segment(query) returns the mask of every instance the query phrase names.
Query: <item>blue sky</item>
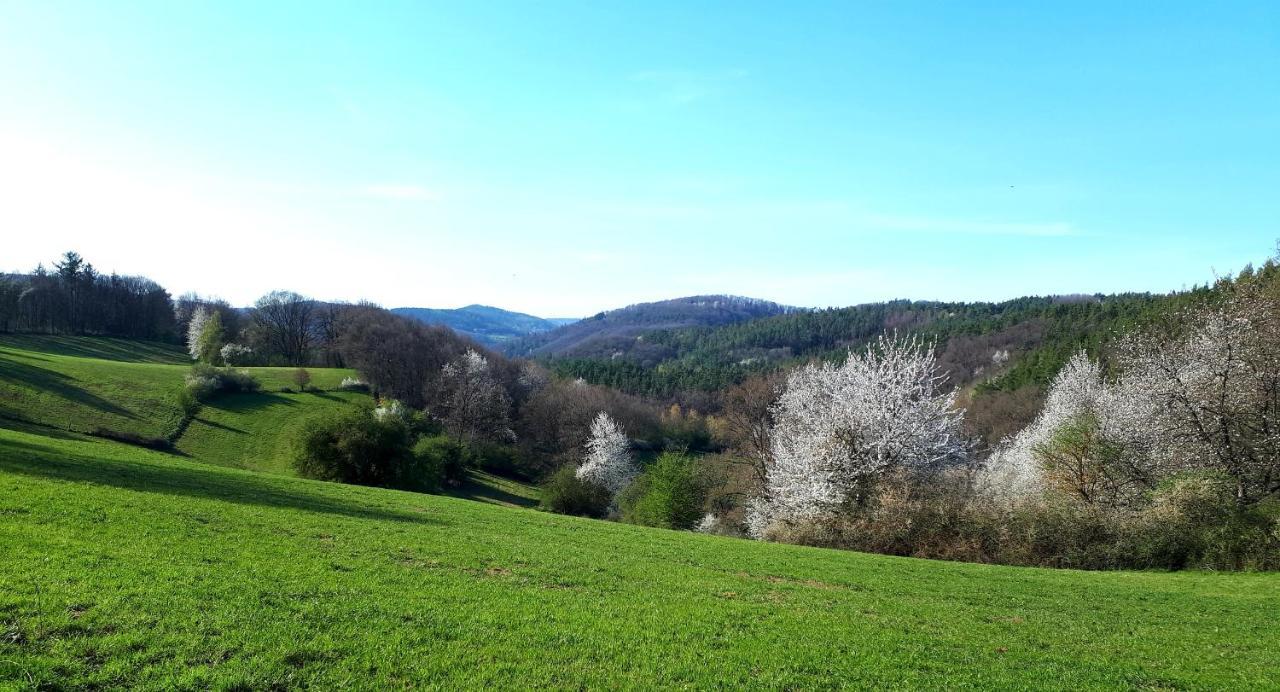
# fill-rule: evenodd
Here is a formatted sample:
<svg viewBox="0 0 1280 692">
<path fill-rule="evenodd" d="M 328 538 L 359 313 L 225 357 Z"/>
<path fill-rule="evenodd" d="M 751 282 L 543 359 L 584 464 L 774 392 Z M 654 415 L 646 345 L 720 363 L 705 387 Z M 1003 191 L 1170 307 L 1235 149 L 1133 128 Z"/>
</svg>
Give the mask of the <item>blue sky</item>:
<svg viewBox="0 0 1280 692">
<path fill-rule="evenodd" d="M 546 315 L 582 315 L 629 303 L 696 293 L 733 293 L 810 306 L 843 305 L 899 297 L 977 300 L 1033 294 L 1181 289 L 1269 256 L 1280 233 L 1280 4 L 1274 3 L 972 3 L 471 3 L 122 3 L 0 2 L 0 270 L 25 269 L 74 247 L 103 269 L 151 275 L 176 293 L 193 290 L 243 303 L 281 286 L 326 299 L 371 299 L 388 306 L 484 303 Z"/>
</svg>

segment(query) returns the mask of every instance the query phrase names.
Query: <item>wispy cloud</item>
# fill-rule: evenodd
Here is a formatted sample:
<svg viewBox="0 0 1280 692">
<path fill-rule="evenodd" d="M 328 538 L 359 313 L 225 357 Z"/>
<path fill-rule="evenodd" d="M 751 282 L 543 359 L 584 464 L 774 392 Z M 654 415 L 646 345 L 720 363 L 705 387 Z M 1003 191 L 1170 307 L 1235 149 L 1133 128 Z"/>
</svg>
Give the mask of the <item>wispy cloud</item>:
<svg viewBox="0 0 1280 692">
<path fill-rule="evenodd" d="M 630 81 L 652 88 L 661 100 L 676 105 L 683 105 L 696 102 L 721 92 L 733 83 L 745 79 L 748 75 L 747 71 L 742 69 L 729 69 L 727 70 L 641 70 L 630 75 Z"/>
<path fill-rule="evenodd" d="M 421 201 L 431 202 L 440 200 L 441 196 L 438 191 L 415 184 L 374 184 L 360 187 L 358 192 L 363 196 L 381 199 L 405 201 Z"/>
<path fill-rule="evenodd" d="M 735 225 L 741 227 L 757 224 L 837 229 L 866 233 L 888 233 L 1044 237 L 1081 236 L 1080 230 L 1070 222 L 1053 220 L 1007 220 L 944 215 L 915 215 L 886 212 L 864 208 L 841 200 L 796 200 L 798 201 L 692 203 L 655 201 L 651 203 L 621 202 L 594 203 L 588 206 L 597 213 L 617 217 L 656 221 Z"/>
</svg>

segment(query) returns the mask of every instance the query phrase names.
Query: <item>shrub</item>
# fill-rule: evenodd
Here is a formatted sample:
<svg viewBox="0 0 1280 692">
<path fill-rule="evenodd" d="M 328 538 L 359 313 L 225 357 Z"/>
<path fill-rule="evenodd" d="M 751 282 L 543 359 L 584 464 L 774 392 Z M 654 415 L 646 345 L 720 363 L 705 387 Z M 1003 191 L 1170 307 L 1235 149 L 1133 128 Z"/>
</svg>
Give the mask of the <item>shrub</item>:
<svg viewBox="0 0 1280 692">
<path fill-rule="evenodd" d="M 370 389 L 369 384 L 361 379 L 349 377 L 345 377 L 341 382 L 339 386 L 340 389 L 348 391 L 359 391 L 368 392 Z"/>
<path fill-rule="evenodd" d="M 471 454 L 466 447 L 446 436 L 439 435 L 421 437 L 414 446 L 412 451 L 424 474 L 434 479 L 437 487 L 443 484 L 456 486 L 465 481 L 468 467 L 472 465 Z"/>
<path fill-rule="evenodd" d="M 377 419 L 368 408 L 352 408 L 309 419 L 301 426 L 294 440 L 293 466 L 302 477 L 354 484 L 420 490 L 432 489 L 434 478 L 427 465 L 421 462 L 410 448 L 411 435 L 406 425 L 396 419 Z"/>
<path fill-rule="evenodd" d="M 218 368 L 204 364 L 196 364 L 186 376 L 185 389 L 198 401 L 206 401 L 218 394 L 229 393 L 250 393 L 259 391 L 260 383 L 246 371 L 227 368 Z"/>
<path fill-rule="evenodd" d="M 185 418 L 192 418 L 198 413 L 201 404 L 199 399 L 189 386 L 179 387 L 174 396 L 176 403 Z"/>
<path fill-rule="evenodd" d="M 541 506 L 545 509 L 561 514 L 599 518 L 606 516 L 611 500 L 611 495 L 607 489 L 593 482 L 578 478 L 575 467 L 566 464 L 553 473 L 543 485 Z"/>
<path fill-rule="evenodd" d="M 91 436 L 160 451 L 172 451 L 172 445 L 166 438 L 149 437 L 130 432 L 112 430 L 104 427 L 97 427 L 89 433 Z"/>
<path fill-rule="evenodd" d="M 253 363 L 255 353 L 253 349 L 243 345 L 232 343 L 223 345 L 220 351 L 220 355 L 223 363 L 229 366 L 242 366 L 249 365 Z"/>
<path fill-rule="evenodd" d="M 692 529 L 702 516 L 707 494 L 706 486 L 698 474 L 694 459 L 684 454 L 668 452 L 663 454 L 630 486 L 622 493 L 619 502 L 622 518 L 626 522 L 649 526 L 677 529 Z"/>
<path fill-rule="evenodd" d="M 312 379 L 309 371 L 304 368 L 297 368 L 292 374 L 292 379 L 294 383 L 298 385 L 299 391 L 305 392 Z"/>
</svg>

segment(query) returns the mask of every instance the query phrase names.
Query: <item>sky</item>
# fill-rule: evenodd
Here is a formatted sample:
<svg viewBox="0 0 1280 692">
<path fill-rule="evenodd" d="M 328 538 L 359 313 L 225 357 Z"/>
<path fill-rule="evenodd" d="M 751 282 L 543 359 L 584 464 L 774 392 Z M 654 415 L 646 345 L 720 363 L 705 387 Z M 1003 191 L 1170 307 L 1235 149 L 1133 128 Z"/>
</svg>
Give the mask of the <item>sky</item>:
<svg viewBox="0 0 1280 692">
<path fill-rule="evenodd" d="M 28 270 L 74 248 L 102 271 L 148 275 L 176 294 L 193 291 L 243 304 L 281 287 L 326 300 L 372 300 L 389 307 L 488 304 L 545 316 L 580 316 L 632 303 L 702 293 L 729 293 L 803 306 L 840 306 L 895 298 L 993 300 L 1025 295 L 1180 290 L 1269 257 L 1280 237 L 1280 3 L 1153 3 L 667 2 L 299 3 L 277 2 L 0 2 L 0 271 Z"/>
</svg>

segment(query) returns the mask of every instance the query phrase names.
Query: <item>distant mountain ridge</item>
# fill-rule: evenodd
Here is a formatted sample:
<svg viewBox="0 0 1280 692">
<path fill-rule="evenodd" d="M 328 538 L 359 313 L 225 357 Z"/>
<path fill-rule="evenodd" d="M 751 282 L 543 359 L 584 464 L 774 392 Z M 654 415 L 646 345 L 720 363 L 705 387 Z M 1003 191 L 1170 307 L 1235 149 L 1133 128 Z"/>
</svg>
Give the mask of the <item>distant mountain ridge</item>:
<svg viewBox="0 0 1280 692">
<path fill-rule="evenodd" d="M 577 318 L 545 318 L 483 305 L 474 304 L 454 309 L 407 307 L 393 308 L 391 312 L 429 324 L 446 326 L 482 344 L 496 347 L 513 340 L 551 330 L 577 321 Z"/>
<path fill-rule="evenodd" d="M 643 334 L 654 331 L 700 327 L 717 327 L 751 321 L 762 318 L 799 312 L 803 309 L 754 298 L 725 295 L 698 295 L 633 305 L 601 313 L 551 330 L 533 334 L 503 344 L 503 350 L 509 355 L 517 356 L 566 357 L 606 357 L 621 351 L 633 352 L 638 348 L 643 349 Z"/>
</svg>

